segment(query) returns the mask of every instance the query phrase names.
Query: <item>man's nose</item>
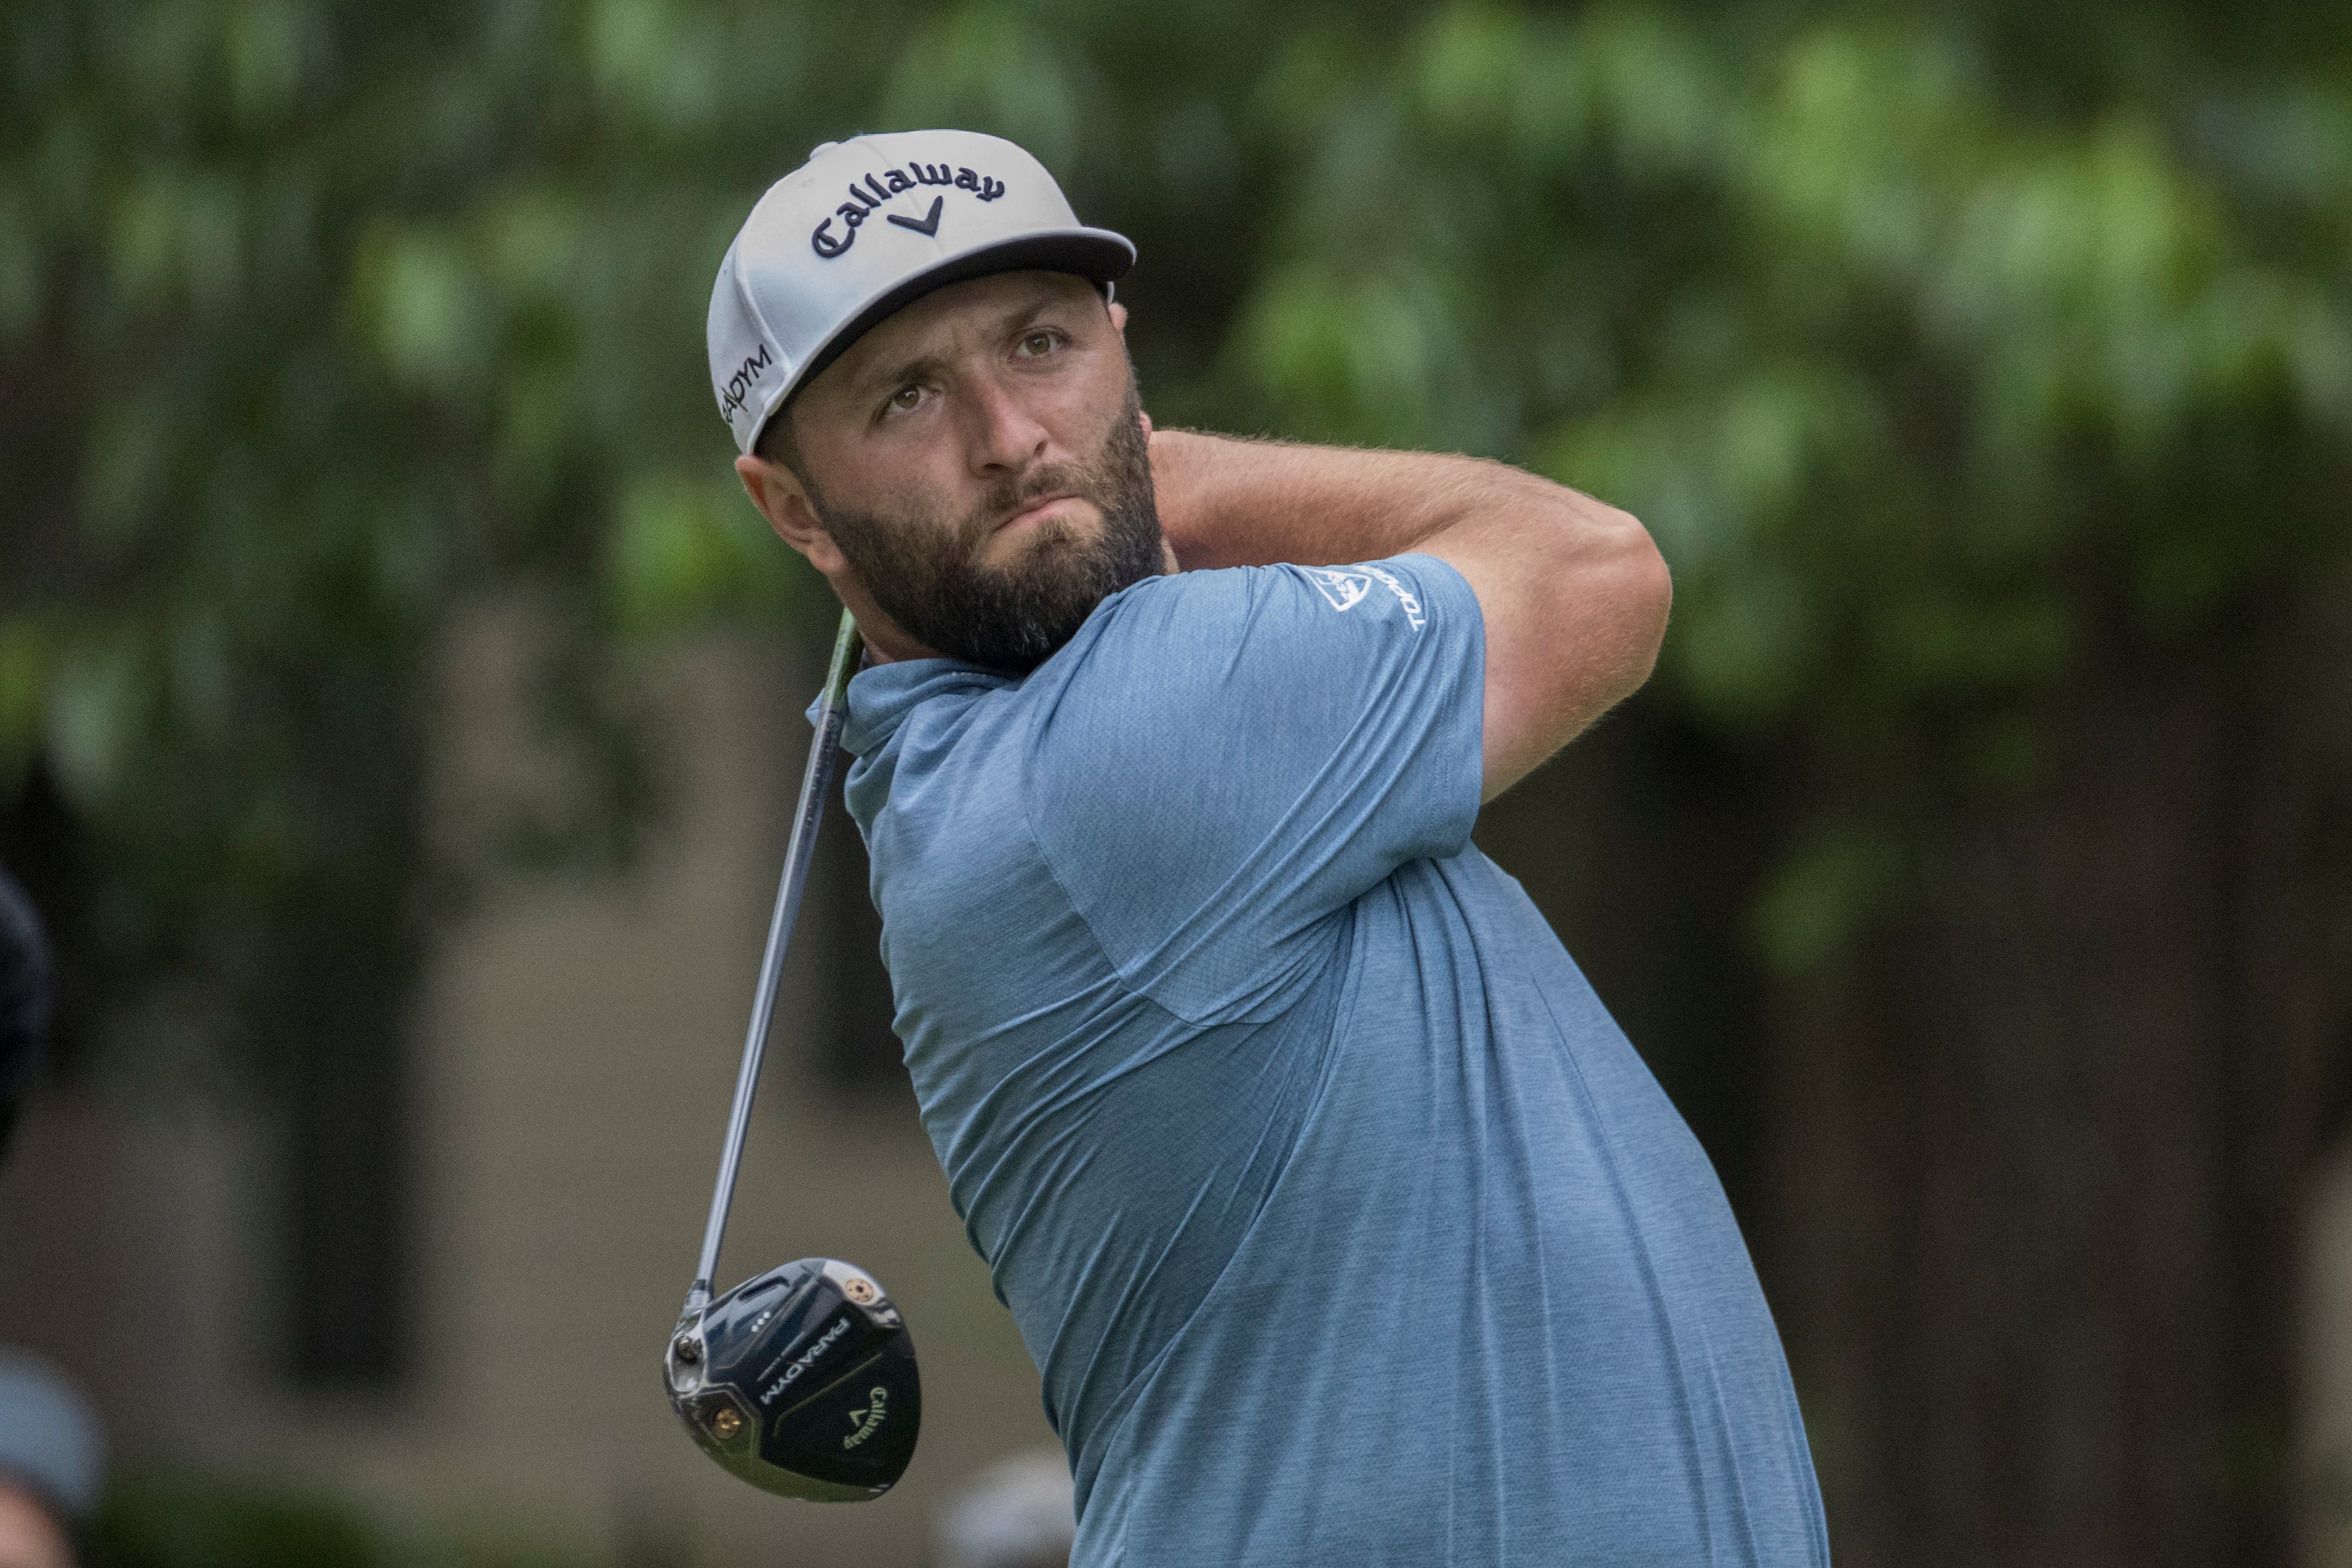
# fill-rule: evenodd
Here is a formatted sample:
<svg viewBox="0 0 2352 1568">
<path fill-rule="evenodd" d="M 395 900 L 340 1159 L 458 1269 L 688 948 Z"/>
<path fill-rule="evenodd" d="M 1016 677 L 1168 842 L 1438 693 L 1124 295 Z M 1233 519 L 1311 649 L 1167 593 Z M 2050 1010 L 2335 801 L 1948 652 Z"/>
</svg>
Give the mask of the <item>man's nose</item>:
<svg viewBox="0 0 2352 1568">
<path fill-rule="evenodd" d="M 1015 392 L 994 377 L 984 374 L 972 378 L 966 401 L 971 427 L 968 433 L 975 472 L 991 476 L 1022 473 L 1045 455 L 1051 434 Z"/>
</svg>

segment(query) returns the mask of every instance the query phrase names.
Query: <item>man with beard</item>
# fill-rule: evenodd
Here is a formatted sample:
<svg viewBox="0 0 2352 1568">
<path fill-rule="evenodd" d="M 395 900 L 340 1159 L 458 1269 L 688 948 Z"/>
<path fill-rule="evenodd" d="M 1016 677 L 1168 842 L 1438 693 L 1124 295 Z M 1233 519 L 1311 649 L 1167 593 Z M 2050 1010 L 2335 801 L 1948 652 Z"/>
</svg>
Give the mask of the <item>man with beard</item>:
<svg viewBox="0 0 2352 1568">
<path fill-rule="evenodd" d="M 1133 258 L 1123 238 L 1079 225 L 1043 167 L 1003 141 L 928 131 L 826 145 L 761 199 L 723 263 L 709 317 L 710 369 L 752 501 L 856 613 L 873 661 L 849 686 L 847 802 L 868 843 L 908 1068 L 956 1206 L 1042 1373 L 1045 1409 L 1073 1463 L 1079 1565 L 1826 1563 L 1826 1539 L 1801 1424 L 1776 1334 L 1732 1216 L 1703 1153 L 1524 894 L 1469 842 L 1476 811 L 1643 680 L 1662 638 L 1669 590 L 1657 553 L 1632 517 L 1574 492 L 1489 462 L 1153 433 L 1139 409 L 1111 285 Z"/>
</svg>

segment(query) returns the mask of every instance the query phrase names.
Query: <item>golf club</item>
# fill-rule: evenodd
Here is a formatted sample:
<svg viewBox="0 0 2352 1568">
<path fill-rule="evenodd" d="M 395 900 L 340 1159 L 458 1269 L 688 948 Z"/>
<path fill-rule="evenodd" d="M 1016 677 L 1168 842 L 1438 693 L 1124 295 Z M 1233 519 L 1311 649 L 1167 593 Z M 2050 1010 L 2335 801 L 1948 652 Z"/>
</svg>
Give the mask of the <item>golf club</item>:
<svg viewBox="0 0 2352 1568">
<path fill-rule="evenodd" d="M 846 689 L 862 651 L 856 623 L 845 611 L 835 640 L 769 931 L 698 1265 L 665 1356 L 665 1385 L 674 1409 L 699 1446 L 728 1471 L 768 1491 L 814 1500 L 863 1500 L 886 1492 L 902 1475 L 912 1456 L 920 1422 L 919 1385 L 913 1342 L 897 1309 L 875 1280 L 851 1264 L 823 1258 L 802 1259 L 752 1277 L 714 1299 L 712 1285 L 789 941 L 807 880 L 844 719 Z"/>
</svg>

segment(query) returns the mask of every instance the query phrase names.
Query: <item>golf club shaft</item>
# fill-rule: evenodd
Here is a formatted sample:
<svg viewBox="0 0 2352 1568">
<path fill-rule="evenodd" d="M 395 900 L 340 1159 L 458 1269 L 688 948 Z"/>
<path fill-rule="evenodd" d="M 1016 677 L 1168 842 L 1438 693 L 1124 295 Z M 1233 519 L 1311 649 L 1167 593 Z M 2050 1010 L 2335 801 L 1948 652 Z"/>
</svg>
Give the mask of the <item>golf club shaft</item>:
<svg viewBox="0 0 2352 1568">
<path fill-rule="evenodd" d="M 761 965 L 699 1260 L 684 1312 L 689 1316 L 709 1302 L 767 1040 L 782 977 L 783 961 L 800 906 L 824 814 L 833 764 L 845 715 L 845 693 L 862 650 L 856 622 L 845 610 L 841 619 L 819 707 Z"/>
</svg>

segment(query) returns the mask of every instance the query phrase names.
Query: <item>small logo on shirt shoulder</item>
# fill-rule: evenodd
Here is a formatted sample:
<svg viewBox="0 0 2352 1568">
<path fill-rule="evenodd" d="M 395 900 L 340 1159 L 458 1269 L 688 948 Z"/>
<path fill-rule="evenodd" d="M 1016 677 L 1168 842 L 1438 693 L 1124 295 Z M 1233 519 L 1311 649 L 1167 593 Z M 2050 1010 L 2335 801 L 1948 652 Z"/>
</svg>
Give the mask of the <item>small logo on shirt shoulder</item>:
<svg viewBox="0 0 2352 1568">
<path fill-rule="evenodd" d="M 1363 600 L 1370 588 L 1371 579 L 1362 574 L 1328 569 L 1308 569 L 1307 575 L 1336 611 L 1344 612 Z"/>
<path fill-rule="evenodd" d="M 1417 631 L 1425 626 L 1425 614 L 1422 604 L 1395 575 L 1377 566 L 1367 566 L 1363 570 L 1386 586 L 1396 597 L 1412 628 Z"/>
<path fill-rule="evenodd" d="M 1389 589 L 1397 600 L 1412 629 L 1419 632 L 1427 623 L 1424 609 L 1418 598 L 1393 574 L 1378 566 L 1365 565 L 1350 570 L 1333 569 L 1307 569 L 1307 575 L 1334 610 L 1344 612 L 1364 600 L 1375 580 Z"/>
</svg>

